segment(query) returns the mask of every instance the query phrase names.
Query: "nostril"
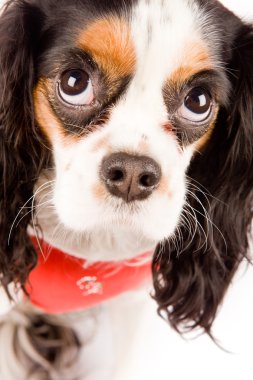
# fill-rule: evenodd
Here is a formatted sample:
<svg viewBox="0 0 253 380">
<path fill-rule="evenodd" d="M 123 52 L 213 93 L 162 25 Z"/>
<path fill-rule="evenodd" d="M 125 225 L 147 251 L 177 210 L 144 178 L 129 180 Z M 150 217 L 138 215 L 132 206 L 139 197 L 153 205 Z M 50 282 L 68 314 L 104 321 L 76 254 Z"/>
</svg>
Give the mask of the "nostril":
<svg viewBox="0 0 253 380">
<path fill-rule="evenodd" d="M 119 182 L 124 180 L 125 176 L 125 174 L 123 170 L 119 168 L 113 168 L 109 170 L 108 175 L 108 180 L 112 182 Z"/>
<path fill-rule="evenodd" d="M 139 184 L 143 187 L 148 188 L 152 187 L 156 185 L 158 181 L 156 175 L 152 173 L 147 173 L 149 174 L 143 174 L 139 179 Z"/>
</svg>

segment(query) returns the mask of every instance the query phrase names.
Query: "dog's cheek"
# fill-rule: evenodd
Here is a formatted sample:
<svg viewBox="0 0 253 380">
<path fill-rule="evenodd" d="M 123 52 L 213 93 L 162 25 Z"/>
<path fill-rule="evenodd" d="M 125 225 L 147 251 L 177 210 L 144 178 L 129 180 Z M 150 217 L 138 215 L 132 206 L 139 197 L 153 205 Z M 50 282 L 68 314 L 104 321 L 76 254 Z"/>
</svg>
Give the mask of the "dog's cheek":
<svg viewBox="0 0 253 380">
<path fill-rule="evenodd" d="M 143 234 L 156 241 L 156 242 L 160 242 L 164 240 L 169 238 L 174 232 L 180 220 L 180 214 L 183 206 L 184 200 L 184 191 L 181 191 L 181 194 L 175 198 L 176 203 L 170 204 L 166 199 L 162 200 L 155 199 L 150 208 L 150 218 L 144 217 L 141 218 L 140 223 L 142 226 Z"/>
<path fill-rule="evenodd" d="M 182 222 L 182 214 L 185 204 L 187 189 L 187 181 L 186 172 L 191 159 L 193 155 L 193 147 L 189 146 L 178 156 L 168 164 L 168 169 L 163 171 L 163 178 L 159 186 L 142 208 L 142 212 L 138 217 L 138 225 L 141 226 L 143 235 L 148 237 L 157 242 L 162 241 L 171 237 L 180 223 Z"/>
<path fill-rule="evenodd" d="M 101 158 L 98 154 L 90 154 L 88 147 L 88 142 L 83 141 L 68 146 L 54 145 L 54 154 L 56 170 L 56 177 L 53 195 L 53 203 L 60 221 L 67 227 L 73 230 L 80 231 L 84 231 L 92 227 L 99 218 L 99 204 L 96 200 L 94 195 L 91 190 L 93 186 L 97 183 L 99 163 Z"/>
</svg>

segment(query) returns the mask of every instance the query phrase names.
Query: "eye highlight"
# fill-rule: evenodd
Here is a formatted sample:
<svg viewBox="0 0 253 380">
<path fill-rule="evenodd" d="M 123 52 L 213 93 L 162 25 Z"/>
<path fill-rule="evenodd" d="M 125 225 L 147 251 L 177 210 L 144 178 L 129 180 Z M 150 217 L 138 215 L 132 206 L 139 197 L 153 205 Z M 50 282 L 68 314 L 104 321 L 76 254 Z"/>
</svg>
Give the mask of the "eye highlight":
<svg viewBox="0 0 253 380">
<path fill-rule="evenodd" d="M 66 103 L 73 105 L 89 105 L 93 102 L 94 98 L 94 93 L 92 84 L 91 79 L 87 72 L 83 70 L 79 69 L 71 69 L 63 72 L 58 82 L 58 92 L 61 99 Z"/>
<path fill-rule="evenodd" d="M 213 103 L 210 93 L 206 89 L 199 87 L 195 87 L 190 91 L 184 99 L 184 101 L 178 111 L 179 116 L 190 121 L 195 122 L 201 122 L 208 118 L 211 112 Z"/>
</svg>

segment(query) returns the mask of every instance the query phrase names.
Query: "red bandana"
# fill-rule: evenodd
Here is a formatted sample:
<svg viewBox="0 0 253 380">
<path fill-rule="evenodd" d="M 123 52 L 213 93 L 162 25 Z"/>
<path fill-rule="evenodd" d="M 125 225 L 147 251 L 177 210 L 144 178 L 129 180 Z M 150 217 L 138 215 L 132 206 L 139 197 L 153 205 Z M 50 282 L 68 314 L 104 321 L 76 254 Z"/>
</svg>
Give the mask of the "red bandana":
<svg viewBox="0 0 253 380">
<path fill-rule="evenodd" d="M 74 311 L 91 307 L 127 291 L 134 290 L 142 285 L 151 278 L 151 253 L 145 253 L 133 259 L 119 262 L 99 262 L 88 264 L 86 260 L 74 257 L 46 244 L 45 242 L 38 244 L 34 238 L 33 241 L 38 253 L 39 259 L 37 267 L 31 272 L 26 287 L 29 294 L 31 303 L 48 313 L 60 313 Z"/>
</svg>

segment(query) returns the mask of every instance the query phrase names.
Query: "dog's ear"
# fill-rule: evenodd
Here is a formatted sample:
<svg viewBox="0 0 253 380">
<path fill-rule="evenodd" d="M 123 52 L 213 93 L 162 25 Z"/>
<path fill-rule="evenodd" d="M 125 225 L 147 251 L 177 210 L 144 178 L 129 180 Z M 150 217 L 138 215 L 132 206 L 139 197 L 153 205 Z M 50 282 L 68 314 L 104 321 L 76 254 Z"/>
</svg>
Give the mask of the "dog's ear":
<svg viewBox="0 0 253 380">
<path fill-rule="evenodd" d="M 0 175 L 1 181 L 0 194 L 0 279 L 5 288 L 10 281 L 23 285 L 30 270 L 36 264 L 36 256 L 27 235 L 27 229 L 31 216 L 31 208 L 33 187 L 43 162 L 45 154 L 42 150 L 42 146 L 39 142 L 40 136 L 34 120 L 33 101 L 32 93 L 35 79 L 34 62 L 37 53 L 39 37 L 43 21 L 43 16 L 39 10 L 29 2 L 18 0 L 12 0 L 7 3 L 2 12 L 0 19 Z"/>
<path fill-rule="evenodd" d="M 188 171 L 189 190 L 185 207 L 182 216 L 182 221 L 173 240 L 159 245 L 154 256 L 153 267 L 155 297 L 159 306 L 159 312 L 167 318 L 175 329 L 180 332 L 185 332 L 196 327 L 201 327 L 209 334 L 219 306 L 235 272 L 242 259 L 248 257 L 248 241 L 253 213 L 253 30 L 251 26 L 242 24 L 238 19 L 235 27 L 230 30 L 230 34 L 235 33 L 232 42 L 224 47 L 224 57 L 226 57 L 226 72 L 231 84 L 230 105 L 220 110 L 215 128 L 203 152 L 194 157 Z"/>
</svg>

